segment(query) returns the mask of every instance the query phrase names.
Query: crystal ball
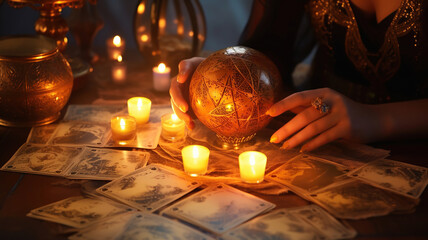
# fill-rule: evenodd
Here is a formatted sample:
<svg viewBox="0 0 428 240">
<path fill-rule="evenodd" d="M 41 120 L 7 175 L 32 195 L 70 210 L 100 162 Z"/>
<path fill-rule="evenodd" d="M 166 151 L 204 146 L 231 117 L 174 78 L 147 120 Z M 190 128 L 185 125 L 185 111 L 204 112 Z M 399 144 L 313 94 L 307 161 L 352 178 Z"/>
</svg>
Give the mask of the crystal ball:
<svg viewBox="0 0 428 240">
<path fill-rule="evenodd" d="M 240 143 L 248 141 L 255 136 L 256 132 L 265 127 L 272 118 L 265 113 L 274 103 L 281 80 L 280 74 L 274 63 L 267 57 L 259 51 L 247 47 L 239 46 L 233 46 L 215 52 L 203 61 L 196 69 L 191 79 L 189 89 L 189 98 L 190 104 L 196 116 L 205 126 L 214 131 L 223 142 L 232 143 Z"/>
</svg>

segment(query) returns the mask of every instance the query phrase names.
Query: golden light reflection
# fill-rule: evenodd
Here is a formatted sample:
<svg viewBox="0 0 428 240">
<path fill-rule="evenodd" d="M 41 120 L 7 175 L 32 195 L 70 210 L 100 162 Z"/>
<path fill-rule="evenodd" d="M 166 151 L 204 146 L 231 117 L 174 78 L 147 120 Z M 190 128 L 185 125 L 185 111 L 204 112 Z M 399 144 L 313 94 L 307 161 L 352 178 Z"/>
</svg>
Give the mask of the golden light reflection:
<svg viewBox="0 0 428 240">
<path fill-rule="evenodd" d="M 141 37 L 141 41 L 143 42 L 147 42 L 149 38 L 147 34 L 143 34 Z"/>
<path fill-rule="evenodd" d="M 138 14 L 143 14 L 145 10 L 145 3 L 143 2 L 141 3 L 140 3 L 137 9 Z"/>
<path fill-rule="evenodd" d="M 113 38 L 113 43 L 116 47 L 120 47 L 121 45 L 121 37 L 117 35 Z"/>
</svg>

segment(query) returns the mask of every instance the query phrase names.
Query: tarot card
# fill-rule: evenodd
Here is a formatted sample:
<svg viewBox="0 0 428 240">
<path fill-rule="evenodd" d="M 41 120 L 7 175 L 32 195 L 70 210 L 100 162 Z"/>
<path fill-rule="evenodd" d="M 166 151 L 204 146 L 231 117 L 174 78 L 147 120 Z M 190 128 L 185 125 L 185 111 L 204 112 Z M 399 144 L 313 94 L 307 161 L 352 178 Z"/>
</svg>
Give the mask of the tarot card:
<svg viewBox="0 0 428 240">
<path fill-rule="evenodd" d="M 401 162 L 384 159 L 373 161 L 352 172 L 349 173 L 349 176 L 355 177 L 372 185 L 392 191 L 413 198 L 419 198 L 428 183 L 428 168 L 417 166 Z"/>
<path fill-rule="evenodd" d="M 385 190 L 377 188 L 363 182 L 353 179 L 351 179 L 340 184 L 322 191 L 315 194 L 311 195 L 313 201 L 325 209 L 337 218 L 348 219 L 360 219 L 377 216 L 382 216 L 394 211 L 395 205 L 393 200 Z"/>
<path fill-rule="evenodd" d="M 84 122 L 64 122 L 59 124 L 51 139 L 49 140 L 48 144 L 65 145 L 80 145 L 102 147 L 105 141 L 108 136 L 109 131 L 109 127 L 106 125 Z"/>
<path fill-rule="evenodd" d="M 115 205 L 109 202 L 106 202 L 99 199 L 91 198 L 87 198 L 80 196 L 72 197 L 35 209 L 30 212 L 27 216 L 44 220 L 51 221 L 77 228 L 82 228 L 92 224 L 104 218 L 113 216 L 117 214 L 124 213 L 132 210 L 132 209 L 123 207 L 122 205 Z"/>
<path fill-rule="evenodd" d="M 97 192 L 105 196 L 112 198 L 143 211 L 152 212 L 181 197 L 196 188 L 201 184 L 180 172 L 170 168 L 156 164 L 151 164 L 139 169 L 134 172 L 113 181 L 97 189 Z"/>
<path fill-rule="evenodd" d="M 208 230 L 218 234 L 222 233 L 256 216 L 261 213 L 268 211 L 274 208 L 274 204 L 234 188 L 224 184 L 219 184 L 207 188 L 166 208 L 162 213 L 182 220 L 194 225 Z"/>
<path fill-rule="evenodd" d="M 130 221 L 128 223 L 121 235 L 117 238 L 118 240 L 125 239 L 157 239 L 192 240 L 214 240 L 214 239 L 177 221 L 172 220 L 161 216 L 149 213 L 142 213 L 137 215 Z"/>
<path fill-rule="evenodd" d="M 16 153 L 12 157 L 1 169 L 2 170 L 37 174 L 58 176 L 62 176 L 71 163 L 83 150 L 83 148 L 77 147 L 71 147 L 52 145 L 39 145 L 26 143 L 20 147 Z"/>
<path fill-rule="evenodd" d="M 130 173 L 139 168 L 146 166 L 148 160 L 150 155 L 148 152 L 136 151 L 131 151 L 97 148 L 85 148 L 82 154 L 76 159 L 71 167 L 67 170 L 66 177 L 77 179 L 107 180 L 111 180 Z"/>
<path fill-rule="evenodd" d="M 319 191 L 328 186 L 336 183 L 348 178 L 346 175 L 347 169 L 345 166 L 331 162 L 327 160 L 304 154 L 301 154 L 288 161 L 267 175 L 266 178 L 271 180 L 288 186 L 292 190 L 299 194 L 308 195 Z"/>
<path fill-rule="evenodd" d="M 290 213 L 314 227 L 316 229 L 327 239 L 350 239 L 355 237 L 357 233 L 354 229 L 345 226 L 317 205 L 312 204 L 300 207 L 287 209 L 287 212 Z"/>
<path fill-rule="evenodd" d="M 235 240 L 250 239 L 254 240 L 275 239 L 289 239 L 310 240 L 321 239 L 320 235 L 316 232 L 312 226 L 290 213 L 285 209 L 278 209 L 264 215 L 251 220 L 229 231 L 222 235 L 222 239 L 229 240 Z"/>
<path fill-rule="evenodd" d="M 70 121 L 89 122 L 101 124 L 109 124 L 112 117 L 118 114 L 122 113 L 126 111 L 126 106 L 122 105 L 69 105 L 65 115 L 63 121 Z"/>
<path fill-rule="evenodd" d="M 51 137 L 57 126 L 57 124 L 48 124 L 50 125 L 46 125 L 32 128 L 27 139 L 27 143 L 38 144 L 46 144 Z"/>
<path fill-rule="evenodd" d="M 129 222 L 133 219 L 138 215 L 140 215 L 140 213 L 133 211 L 132 212 L 122 213 L 93 224 L 88 227 L 81 229 L 75 234 L 69 237 L 69 240 L 100 240 L 98 239 L 107 240 L 116 240 L 123 232 L 128 222 Z"/>
</svg>

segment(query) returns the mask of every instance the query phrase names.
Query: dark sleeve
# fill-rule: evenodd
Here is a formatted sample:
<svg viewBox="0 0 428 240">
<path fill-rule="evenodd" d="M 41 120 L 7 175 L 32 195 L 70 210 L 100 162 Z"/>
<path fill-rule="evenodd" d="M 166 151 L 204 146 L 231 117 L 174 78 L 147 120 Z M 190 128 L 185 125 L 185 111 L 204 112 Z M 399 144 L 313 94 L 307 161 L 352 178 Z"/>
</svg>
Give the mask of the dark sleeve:
<svg viewBox="0 0 428 240">
<path fill-rule="evenodd" d="M 305 7 L 306 1 L 300 0 L 254 0 L 250 17 L 244 30 L 238 44 L 259 50 L 268 56 L 277 66 L 281 73 L 284 85 L 288 88 L 292 86 L 291 74 L 296 64 L 304 58 L 309 52 L 314 43 L 313 39 L 301 38 L 301 36 L 309 33 L 303 29 L 310 25 L 305 16 Z"/>
</svg>

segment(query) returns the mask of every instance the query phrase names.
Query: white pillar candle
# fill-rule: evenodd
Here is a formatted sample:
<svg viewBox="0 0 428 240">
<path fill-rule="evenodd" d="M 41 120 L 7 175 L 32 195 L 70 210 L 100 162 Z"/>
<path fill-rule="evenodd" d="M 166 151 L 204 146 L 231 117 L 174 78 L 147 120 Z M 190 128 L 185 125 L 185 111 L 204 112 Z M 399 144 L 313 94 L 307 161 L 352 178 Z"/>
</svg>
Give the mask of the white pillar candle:
<svg viewBox="0 0 428 240">
<path fill-rule="evenodd" d="M 166 66 L 164 63 L 160 63 L 157 67 L 153 67 L 153 85 L 155 90 L 157 91 L 164 92 L 169 90 L 170 84 L 170 76 L 171 68 Z"/>
<path fill-rule="evenodd" d="M 112 60 L 116 60 L 120 54 L 122 57 L 125 47 L 125 42 L 120 36 L 116 35 L 115 37 L 107 39 L 106 44 L 108 57 Z"/>
<path fill-rule="evenodd" d="M 199 145 L 191 145 L 184 147 L 182 150 L 182 158 L 183 162 L 184 170 L 187 174 L 193 177 L 203 175 L 207 172 L 207 168 L 209 159 L 209 155 L 210 153 L 209 149 L 203 146 Z"/>
<path fill-rule="evenodd" d="M 242 181 L 249 183 L 259 183 L 263 181 L 264 177 L 267 160 L 266 155 L 260 152 L 254 151 L 247 151 L 239 154 L 239 160 L 240 176 Z"/>
<path fill-rule="evenodd" d="M 147 98 L 143 97 L 134 97 L 129 99 L 127 103 L 128 107 L 128 111 L 129 115 L 135 117 L 136 120 L 139 125 L 147 123 L 149 121 L 151 106 L 151 100 Z"/>
</svg>

